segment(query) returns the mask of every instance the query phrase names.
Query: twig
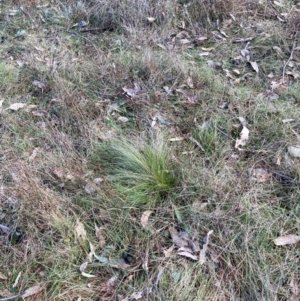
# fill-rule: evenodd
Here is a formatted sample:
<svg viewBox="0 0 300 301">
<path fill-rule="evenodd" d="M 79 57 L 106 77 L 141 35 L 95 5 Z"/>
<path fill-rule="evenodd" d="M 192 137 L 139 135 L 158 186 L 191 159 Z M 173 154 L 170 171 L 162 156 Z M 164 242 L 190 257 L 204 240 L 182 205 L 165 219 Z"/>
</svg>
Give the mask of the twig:
<svg viewBox="0 0 300 301">
<path fill-rule="evenodd" d="M 284 65 L 282 75 L 282 81 L 284 84 L 285 80 L 285 74 L 286 68 L 290 61 L 293 57 L 294 52 L 296 45 L 296 40 L 298 32 L 299 31 L 297 31 L 294 36 L 293 41 L 292 49 L 290 55 L 288 59 Z"/>
<path fill-rule="evenodd" d="M 17 295 L 16 295 L 4 298 L 0 298 L 0 301 L 6 301 L 16 299 L 22 296 L 21 294 Z"/>
</svg>

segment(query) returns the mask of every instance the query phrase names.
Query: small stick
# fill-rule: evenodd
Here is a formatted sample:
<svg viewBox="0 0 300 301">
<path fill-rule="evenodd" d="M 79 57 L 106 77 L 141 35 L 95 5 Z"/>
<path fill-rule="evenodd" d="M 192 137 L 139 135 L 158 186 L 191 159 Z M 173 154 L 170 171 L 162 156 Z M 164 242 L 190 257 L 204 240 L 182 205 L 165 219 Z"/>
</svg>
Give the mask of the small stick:
<svg viewBox="0 0 300 301">
<path fill-rule="evenodd" d="M 289 57 L 287 61 L 284 65 L 282 75 L 282 81 L 284 84 L 285 80 L 285 74 L 286 68 L 288 64 L 293 57 L 294 52 L 296 45 L 296 40 L 298 32 L 299 31 L 297 31 L 294 36 L 293 41 L 292 49 Z"/>
</svg>

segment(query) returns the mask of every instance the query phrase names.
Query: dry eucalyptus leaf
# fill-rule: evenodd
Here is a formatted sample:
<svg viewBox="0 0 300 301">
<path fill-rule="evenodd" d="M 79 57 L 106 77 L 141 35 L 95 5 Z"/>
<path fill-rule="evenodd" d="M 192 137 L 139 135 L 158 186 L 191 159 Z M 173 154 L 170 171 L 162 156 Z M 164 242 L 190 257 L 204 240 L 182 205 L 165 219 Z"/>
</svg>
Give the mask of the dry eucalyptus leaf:
<svg viewBox="0 0 300 301">
<path fill-rule="evenodd" d="M 186 257 L 196 261 L 197 259 L 198 261 L 198 257 L 197 256 L 192 254 L 192 250 L 190 248 L 184 247 L 182 247 L 178 249 L 177 253 L 178 255 Z"/>
<path fill-rule="evenodd" d="M 292 234 L 288 235 L 287 235 L 279 237 L 274 240 L 275 245 L 280 246 L 295 244 L 300 241 L 300 236 Z"/>
<path fill-rule="evenodd" d="M 84 272 L 87 267 L 88 263 L 89 262 L 84 262 L 79 268 L 80 273 L 81 271 L 82 276 L 86 277 L 87 278 L 94 278 L 97 276 L 90 274 Z"/>
<path fill-rule="evenodd" d="M 36 286 L 34 286 L 28 289 L 23 293 L 21 297 L 24 298 L 34 295 L 38 293 L 42 290 L 42 287 L 38 285 Z"/>
<path fill-rule="evenodd" d="M 256 62 L 252 61 L 248 62 L 250 63 L 252 68 L 253 68 L 256 73 L 260 72 L 259 71 L 258 64 Z"/>
<path fill-rule="evenodd" d="M 291 156 L 295 158 L 299 158 L 300 156 L 300 146 L 292 146 L 288 147 L 288 152 Z"/>
<path fill-rule="evenodd" d="M 78 237 L 78 238 L 82 239 L 86 239 L 87 235 L 87 233 L 85 229 L 83 224 L 78 220 L 77 220 L 75 228 L 75 231 Z"/>
<path fill-rule="evenodd" d="M 204 244 L 202 250 L 201 248 L 199 259 L 200 265 L 203 265 L 206 261 L 206 255 L 209 243 L 209 240 L 210 236 L 213 232 L 213 230 L 210 230 L 207 234 L 206 239 L 206 243 Z"/>
<path fill-rule="evenodd" d="M 181 247 L 186 247 L 188 246 L 188 242 L 181 236 L 181 237 L 179 236 L 177 231 L 174 227 L 170 226 L 169 229 L 169 231 L 173 241 L 177 247 L 178 245 L 179 249 Z"/>
<path fill-rule="evenodd" d="M 148 222 L 149 216 L 154 212 L 150 210 L 146 210 L 145 213 L 144 211 L 141 217 L 141 224 L 144 229 L 148 224 Z"/>
<path fill-rule="evenodd" d="M 124 123 L 128 122 L 129 120 L 127 117 L 121 116 L 117 118 L 117 121 Z"/>
<path fill-rule="evenodd" d="M 95 234 L 96 236 L 99 240 L 99 244 L 102 249 L 105 245 L 106 244 L 105 239 L 101 233 L 101 230 L 105 229 L 103 228 L 105 227 L 101 227 L 99 228 L 95 223 Z"/>
<path fill-rule="evenodd" d="M 24 103 L 13 103 L 15 104 L 11 104 L 8 109 L 15 111 L 19 110 L 20 109 L 25 107 L 27 105 Z"/>
</svg>

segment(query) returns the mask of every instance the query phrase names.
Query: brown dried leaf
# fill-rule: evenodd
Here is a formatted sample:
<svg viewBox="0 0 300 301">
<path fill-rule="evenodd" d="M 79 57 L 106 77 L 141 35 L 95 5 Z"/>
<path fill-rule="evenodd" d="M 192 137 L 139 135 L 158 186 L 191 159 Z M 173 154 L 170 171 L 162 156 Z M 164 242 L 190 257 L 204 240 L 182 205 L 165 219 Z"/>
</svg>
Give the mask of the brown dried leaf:
<svg viewBox="0 0 300 301">
<path fill-rule="evenodd" d="M 299 242 L 300 240 L 300 236 L 292 234 L 288 235 L 287 235 L 279 237 L 274 240 L 275 245 L 280 246 L 295 244 Z"/>
<path fill-rule="evenodd" d="M 38 285 L 36 286 L 32 286 L 34 287 L 29 288 L 22 294 L 22 298 L 24 298 L 34 295 L 38 293 L 42 290 L 42 287 Z"/>
<path fill-rule="evenodd" d="M 213 230 L 210 230 L 207 234 L 206 239 L 206 243 L 204 244 L 202 250 L 201 248 L 199 259 L 200 265 L 203 265 L 206 261 L 206 255 L 209 243 L 209 240 L 210 236 L 213 232 Z"/>
<path fill-rule="evenodd" d="M 105 229 L 103 228 L 105 227 L 101 227 L 99 228 L 95 223 L 95 234 L 96 236 L 99 240 L 99 244 L 102 249 L 105 245 L 106 244 L 104 236 L 101 234 L 101 230 Z"/>
<path fill-rule="evenodd" d="M 183 239 L 182 235 L 181 237 L 179 236 L 177 231 L 174 227 L 170 226 L 169 229 L 169 231 L 171 235 L 172 239 L 176 246 L 181 247 L 186 247 L 188 246 L 188 242 L 184 239 Z"/>
<path fill-rule="evenodd" d="M 78 238 L 82 239 L 86 239 L 87 233 L 85 229 L 83 224 L 78 220 L 77 220 L 75 228 L 75 231 L 78 237 Z"/>
<path fill-rule="evenodd" d="M 192 250 L 189 248 L 185 247 L 181 247 L 181 249 L 180 247 L 177 253 L 178 255 L 183 256 L 189 258 L 193 260 L 198 260 L 198 257 L 197 256 L 192 254 Z"/>
<path fill-rule="evenodd" d="M 141 217 L 141 224 L 144 229 L 148 224 L 148 220 L 150 216 L 150 215 L 154 212 L 150 210 L 146 210 L 145 213 L 144 211 Z"/>
</svg>

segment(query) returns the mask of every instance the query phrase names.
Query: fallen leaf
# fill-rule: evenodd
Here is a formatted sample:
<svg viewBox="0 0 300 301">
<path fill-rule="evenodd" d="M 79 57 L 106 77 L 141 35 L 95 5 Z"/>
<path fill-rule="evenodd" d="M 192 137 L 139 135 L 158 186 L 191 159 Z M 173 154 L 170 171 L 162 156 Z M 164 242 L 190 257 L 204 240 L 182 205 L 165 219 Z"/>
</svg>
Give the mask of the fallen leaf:
<svg viewBox="0 0 300 301">
<path fill-rule="evenodd" d="M 98 185 L 104 181 L 103 178 L 102 178 L 98 177 L 100 178 L 95 178 L 93 181 L 94 184 Z"/>
<path fill-rule="evenodd" d="M 83 224 L 78 220 L 77 220 L 75 228 L 75 231 L 78 237 L 78 238 L 82 239 L 86 239 L 87 233 L 85 229 Z"/>
<path fill-rule="evenodd" d="M 204 41 L 208 39 L 208 37 L 206 36 L 200 36 L 195 38 L 197 39 L 195 40 L 200 41 Z"/>
<path fill-rule="evenodd" d="M 175 91 L 178 93 L 180 93 L 184 95 L 188 102 L 188 103 L 193 104 L 197 103 L 198 101 L 197 95 L 195 95 L 185 90 L 181 89 L 176 89 Z"/>
<path fill-rule="evenodd" d="M 174 245 L 171 246 L 171 247 L 166 250 L 163 250 L 165 257 L 167 258 L 171 257 L 171 255 L 174 249 Z"/>
<path fill-rule="evenodd" d="M 192 42 L 188 39 L 180 39 L 179 42 L 182 46 L 183 45 L 191 43 Z"/>
<path fill-rule="evenodd" d="M 283 119 L 282 122 L 284 123 L 288 123 L 296 120 L 294 119 L 288 118 L 290 119 Z"/>
<path fill-rule="evenodd" d="M 105 245 L 106 244 L 105 239 L 101 233 L 101 230 L 105 229 L 103 228 L 105 227 L 101 227 L 99 228 L 95 223 L 95 234 L 99 241 L 99 244 L 102 249 Z"/>
<path fill-rule="evenodd" d="M 121 116 L 117 118 L 117 121 L 124 123 L 128 122 L 130 120 L 126 117 Z"/>
<path fill-rule="evenodd" d="M 28 159 L 29 161 L 33 161 L 41 150 L 40 147 L 38 147 L 34 149 L 32 153 Z"/>
<path fill-rule="evenodd" d="M 170 138 L 169 141 L 173 142 L 182 141 L 186 138 L 184 137 L 176 137 L 174 138 Z"/>
<path fill-rule="evenodd" d="M 275 245 L 280 246 L 295 244 L 300 241 L 300 236 L 292 234 L 288 235 L 287 235 L 279 237 L 274 240 Z"/>
<path fill-rule="evenodd" d="M 240 150 L 241 150 L 240 146 L 245 146 L 246 144 L 249 139 L 249 131 L 247 127 L 243 126 L 243 128 L 240 134 L 240 138 L 236 140 L 235 148 L 239 149 Z"/>
<path fill-rule="evenodd" d="M 87 278 L 94 278 L 97 276 L 90 274 L 84 272 L 88 265 L 88 262 L 84 262 L 79 268 L 80 273 L 81 271 L 82 276 L 86 277 Z"/>
<path fill-rule="evenodd" d="M 193 89 L 194 87 L 193 80 L 191 76 L 190 75 L 187 79 L 187 85 L 191 88 Z"/>
<path fill-rule="evenodd" d="M 260 183 L 267 182 L 265 181 L 269 180 L 272 175 L 268 170 L 261 168 L 255 168 L 250 171 L 252 176 L 251 179 L 252 180 L 256 181 Z"/>
<path fill-rule="evenodd" d="M 256 73 L 260 72 L 259 71 L 258 64 L 256 62 L 252 61 L 248 62 L 250 63 L 252 68 L 253 68 Z"/>
<path fill-rule="evenodd" d="M 300 156 L 300 146 L 292 146 L 288 147 L 288 152 L 291 156 L 295 158 L 299 158 Z"/>
<path fill-rule="evenodd" d="M 119 269 L 126 269 L 130 267 L 130 265 L 125 262 L 124 259 L 112 259 L 111 261 L 110 259 L 109 265 L 112 267 Z"/>
<path fill-rule="evenodd" d="M 148 222 L 149 216 L 154 212 L 150 210 L 146 210 L 145 213 L 144 211 L 141 217 L 141 224 L 144 229 L 148 224 Z"/>
<path fill-rule="evenodd" d="M 170 226 L 169 229 L 169 231 L 171 235 L 172 239 L 176 246 L 181 247 L 186 247 L 188 246 L 188 242 L 182 234 L 180 237 L 177 231 L 174 227 Z"/>
<path fill-rule="evenodd" d="M 178 255 L 183 256 L 189 258 L 193 260 L 198 260 L 198 257 L 197 256 L 192 254 L 192 250 L 189 248 L 185 247 L 181 247 L 177 252 Z"/>
<path fill-rule="evenodd" d="M 147 19 L 149 23 L 152 23 L 156 21 L 157 20 L 153 17 L 148 17 Z"/>
<path fill-rule="evenodd" d="M 20 109 L 25 107 L 27 105 L 24 103 L 13 103 L 15 104 L 11 104 L 8 109 L 15 111 L 19 110 Z"/>
<path fill-rule="evenodd" d="M 209 243 L 209 240 L 210 236 L 213 232 L 213 230 L 210 230 L 207 234 L 206 239 L 206 243 L 204 244 L 202 250 L 201 248 L 199 259 L 200 265 L 203 265 L 206 261 L 206 255 Z"/>
<path fill-rule="evenodd" d="M 195 201 L 194 203 L 193 201 L 192 208 L 198 211 L 200 211 L 206 208 L 207 206 L 208 204 L 209 206 L 209 202 L 205 202 Z"/>
<path fill-rule="evenodd" d="M 210 52 L 206 51 L 205 52 L 201 52 L 200 51 L 199 56 L 209 56 L 210 54 Z"/>
<path fill-rule="evenodd" d="M 21 296 L 23 298 L 24 298 L 34 295 L 38 293 L 42 290 L 42 287 L 38 285 L 27 289 Z"/>
<path fill-rule="evenodd" d="M 0 280 L 7 280 L 7 278 L 1 271 L 0 274 Z"/>
<path fill-rule="evenodd" d="M 31 112 L 34 116 L 41 117 L 46 117 L 48 113 L 46 113 L 48 112 L 43 110 L 37 109 L 36 110 L 32 110 Z"/>
<path fill-rule="evenodd" d="M 94 192 L 95 192 L 95 190 L 90 184 L 86 183 L 81 187 L 83 187 L 86 193 L 90 195 Z"/>
<path fill-rule="evenodd" d="M 135 82 L 134 84 L 134 88 L 133 89 L 131 88 L 127 88 L 127 86 L 126 86 L 122 88 L 125 93 L 129 96 L 131 97 L 135 97 L 141 90 L 141 89 L 138 83 Z"/>
<path fill-rule="evenodd" d="M 274 4 L 280 7 L 284 7 L 285 5 L 282 3 L 278 1 L 273 1 Z"/>
<path fill-rule="evenodd" d="M 37 80 L 35 80 L 32 82 L 32 86 L 33 85 L 43 90 L 44 89 L 46 88 L 46 85 L 43 83 Z"/>
</svg>

